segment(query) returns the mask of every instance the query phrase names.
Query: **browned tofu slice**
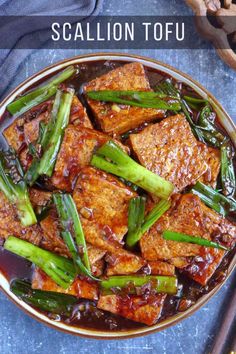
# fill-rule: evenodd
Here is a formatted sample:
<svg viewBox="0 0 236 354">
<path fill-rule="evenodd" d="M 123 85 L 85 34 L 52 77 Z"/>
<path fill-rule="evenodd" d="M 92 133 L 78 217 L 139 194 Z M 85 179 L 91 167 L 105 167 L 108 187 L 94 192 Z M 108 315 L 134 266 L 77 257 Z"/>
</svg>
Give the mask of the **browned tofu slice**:
<svg viewBox="0 0 236 354">
<path fill-rule="evenodd" d="M 48 119 L 49 113 L 50 109 L 51 111 L 52 101 L 47 101 L 33 108 L 29 111 L 24 114 L 19 118 L 17 119 L 10 125 L 4 130 L 3 134 L 5 137 L 9 145 L 15 149 L 17 151 L 22 148 L 23 144 L 25 145 L 24 125 L 29 122 L 31 122 L 35 120 L 38 121 L 44 120 Z M 34 130 L 35 126 L 31 129 L 31 134 L 35 134 Z M 37 128 L 36 130 L 38 135 L 38 129 L 39 123 L 36 124 Z"/>
<path fill-rule="evenodd" d="M 1 204 L 0 211 L 0 238 L 6 239 L 8 236 L 12 235 L 19 238 L 30 242 L 37 245 L 40 244 L 42 237 L 42 231 L 38 225 L 33 225 L 28 227 L 24 227 L 19 220 L 15 206 L 9 203 L 7 199 L 1 191 L 0 194 L 0 206 Z"/>
<path fill-rule="evenodd" d="M 37 188 L 30 188 L 29 191 L 29 195 L 31 203 L 34 208 L 39 207 L 44 207 L 49 204 L 52 198 L 52 193 L 48 191 L 36 189 Z"/>
<path fill-rule="evenodd" d="M 86 167 L 81 170 L 78 176 L 77 182 L 73 194 L 73 198 L 76 204 L 84 230 L 87 241 L 92 244 L 103 249 L 105 244 L 113 244 L 113 247 L 122 245 L 120 243 L 127 231 L 128 207 L 130 199 L 136 196 L 136 193 L 116 178 L 109 174 L 91 167 Z"/>
<path fill-rule="evenodd" d="M 39 126 L 40 122 L 44 122 L 46 124 L 48 123 L 50 116 L 52 106 L 53 105 L 49 106 L 47 111 L 42 114 L 41 114 L 36 118 L 24 124 L 24 130 L 25 142 L 28 144 L 37 140 L 39 133 Z M 80 101 L 77 96 L 73 96 L 70 115 L 70 123 L 79 126 L 90 128 L 92 129 L 92 125 L 87 115 L 86 110 Z"/>
<path fill-rule="evenodd" d="M 205 158 L 205 160 L 207 163 L 207 171 L 201 176 L 199 180 L 205 184 L 209 185 L 214 188 L 216 188 L 217 180 L 218 175 L 220 171 L 221 162 L 220 161 L 220 151 L 217 149 L 211 147 L 207 147 Z"/>
<path fill-rule="evenodd" d="M 203 257 L 206 266 L 201 268 L 201 276 L 194 273 L 194 278 L 197 282 L 201 278 L 201 283 L 206 283 L 220 263 L 224 255 L 224 251 L 217 251 L 204 247 L 194 244 L 171 241 L 164 240 L 161 233 L 165 230 L 170 230 L 183 233 L 194 236 L 202 237 L 211 240 L 215 240 L 216 235 L 224 235 L 224 240 L 227 240 L 227 246 L 232 247 L 236 240 L 236 225 L 215 212 L 203 204 L 198 197 L 192 194 L 187 194 L 183 195 L 176 195 L 173 199 L 173 205 L 141 239 L 140 243 L 142 254 L 145 259 L 153 261 L 158 260 L 167 260 L 171 262 L 176 266 L 180 268 L 186 267 L 192 260 L 191 256 Z M 192 277 L 192 273 L 189 270 L 187 273 Z M 192 258 L 196 260 L 200 258 Z M 209 262 L 207 258 L 211 259 Z"/>
<path fill-rule="evenodd" d="M 44 219 L 40 221 L 41 231 L 43 235 L 41 242 L 41 247 L 53 252 L 65 256 L 70 257 L 70 254 L 60 235 L 60 225 L 57 214 L 55 208 L 50 208 L 50 209 L 47 215 Z M 88 254 L 93 274 L 100 276 L 103 272 L 104 264 L 104 260 L 102 259 L 106 253 L 106 251 L 97 248 L 87 243 Z M 36 210 L 39 207 L 44 207 L 48 205 L 52 198 L 52 193 L 45 191 L 32 188 L 30 190 L 30 199 L 33 206 Z"/>
<path fill-rule="evenodd" d="M 72 102 L 70 116 L 70 123 L 75 125 L 78 126 L 89 128 L 93 128 L 92 124 L 87 114 L 86 109 L 82 104 L 77 96 L 74 95 Z"/>
<path fill-rule="evenodd" d="M 70 254 L 63 240 L 60 235 L 60 227 L 58 217 L 54 209 L 52 209 L 47 217 L 43 219 L 40 223 L 40 225 L 43 231 L 43 238 L 41 244 L 42 247 L 46 249 L 64 256 L 70 257 Z M 87 244 L 89 260 L 90 260 L 91 267 L 93 274 L 97 275 L 97 276 L 102 274 L 104 266 L 104 262 L 102 260 L 106 252 L 106 251 L 97 248 L 91 245 Z"/>
<path fill-rule="evenodd" d="M 153 121 L 155 119 L 164 117 L 164 111 L 155 109 L 147 108 L 134 107 L 102 102 L 89 99 L 87 100 L 93 112 L 98 123 L 103 131 L 109 134 L 113 134 L 114 133 L 119 134 L 123 133 L 140 125 L 145 122 Z M 117 68 L 100 77 L 97 78 L 88 83 L 84 88 L 85 92 L 101 90 L 127 90 L 146 91 L 150 91 L 150 87 L 148 79 L 147 79 L 143 65 L 139 63 L 130 63 Z"/>
<path fill-rule="evenodd" d="M 64 137 L 59 154 L 57 160 L 52 178 L 52 182 L 55 187 L 63 190 L 70 191 L 74 189 L 75 183 L 79 172 L 81 168 L 89 165 L 93 154 L 95 150 L 108 141 L 110 137 L 98 131 L 86 128 L 69 125 L 66 129 Z M 117 143 L 124 149 L 123 145 L 118 142 Z"/>
<path fill-rule="evenodd" d="M 27 112 L 19 118 L 14 121 L 9 127 L 4 130 L 4 135 L 9 145 L 13 147 L 18 153 L 20 161 L 24 170 L 27 170 L 30 165 L 32 161 L 32 157 L 28 152 L 28 146 L 31 142 L 35 142 L 37 140 L 39 133 L 39 126 L 41 122 L 48 123 L 50 116 L 53 101 L 51 100 L 39 105 Z M 79 100 L 77 96 L 74 96 L 72 103 L 70 117 L 70 122 L 77 126 L 82 126 L 92 128 L 92 125 L 88 117 L 85 109 L 82 104 Z"/>
<path fill-rule="evenodd" d="M 200 255 L 195 257 L 192 259 L 188 260 L 188 258 L 186 258 L 188 264 L 184 267 L 182 268 L 186 274 L 197 282 L 204 286 L 205 286 L 216 270 L 220 264 L 224 256 L 225 252 L 221 250 L 213 248 L 209 248 L 207 249 L 202 247 Z"/>
<path fill-rule="evenodd" d="M 137 195 L 136 193 L 126 186 L 116 178 L 103 172 L 90 167 L 84 167 L 79 174 L 73 196 L 75 202 L 78 210 L 85 235 L 87 241 L 94 246 L 104 250 L 109 253 L 107 260 L 109 264 L 108 271 L 109 274 L 127 274 L 136 272 L 146 263 L 140 257 L 127 251 L 122 248 L 122 240 L 127 231 L 128 207 L 130 199 Z"/>
<path fill-rule="evenodd" d="M 108 262 L 107 273 L 108 276 L 115 275 L 122 275 L 133 274 L 139 271 L 141 267 L 143 267 L 146 263 L 146 261 L 140 257 L 132 253 L 128 252 L 125 250 L 119 250 L 116 254 L 112 253 L 107 255 L 106 260 Z"/>
<path fill-rule="evenodd" d="M 150 326 L 156 323 L 160 317 L 166 295 L 158 294 L 159 295 L 154 295 L 143 298 L 142 296 L 136 296 L 132 295 L 124 297 L 117 295 L 100 295 L 98 303 L 98 308 L 121 316 L 134 321 L 146 324 L 146 325 Z"/>
<path fill-rule="evenodd" d="M 41 244 L 42 247 L 52 252 L 60 254 L 60 255 L 70 257 L 70 254 L 63 240 L 60 235 L 60 226 L 56 210 L 52 209 L 48 215 L 47 216 L 47 217 L 40 221 L 40 225 L 42 229 L 43 233 L 43 238 Z"/>
<path fill-rule="evenodd" d="M 70 287 L 66 290 L 57 285 L 48 275 L 38 268 L 35 268 L 32 278 L 32 288 L 41 290 L 45 291 L 49 291 L 63 293 L 73 295 L 79 298 L 85 298 L 91 300 L 98 300 L 98 285 L 94 282 L 84 277 L 76 278 Z"/>
<path fill-rule="evenodd" d="M 39 223 L 43 231 L 43 238 L 41 242 L 41 246 L 46 249 L 55 253 L 57 253 L 63 256 L 71 257 L 71 256 L 63 240 L 60 235 L 60 231 L 58 217 L 53 209 L 48 216 Z M 91 245 L 87 244 L 89 260 L 90 262 L 92 273 L 97 276 L 99 276 L 103 273 L 104 265 L 104 260 L 102 259 L 106 253 L 106 251 L 96 248 Z"/>
<path fill-rule="evenodd" d="M 150 273 L 153 275 L 173 276 L 175 275 L 175 266 L 169 263 L 161 261 L 149 261 L 148 263 L 148 267 L 150 267 Z"/>
<path fill-rule="evenodd" d="M 43 112 L 37 115 L 36 118 L 33 119 L 29 121 L 26 121 L 23 127 L 24 131 L 24 138 L 25 142 L 27 145 L 31 143 L 31 142 L 35 142 L 38 138 L 39 134 L 39 129 L 40 123 L 44 123 L 47 124 L 50 118 L 50 114 L 52 109 L 52 102 L 51 100 L 48 104 L 47 108 L 48 109 Z"/>
<path fill-rule="evenodd" d="M 141 164 L 153 172 L 161 176 L 174 184 L 175 188 L 175 191 L 181 191 L 187 186 L 195 183 L 207 170 L 207 164 L 204 159 L 205 157 L 207 147 L 203 144 L 199 144 L 195 138 L 187 121 L 183 115 L 174 115 L 176 116 L 169 117 L 158 123 L 149 126 L 139 133 L 130 135 L 130 139 L 131 145 Z"/>
</svg>

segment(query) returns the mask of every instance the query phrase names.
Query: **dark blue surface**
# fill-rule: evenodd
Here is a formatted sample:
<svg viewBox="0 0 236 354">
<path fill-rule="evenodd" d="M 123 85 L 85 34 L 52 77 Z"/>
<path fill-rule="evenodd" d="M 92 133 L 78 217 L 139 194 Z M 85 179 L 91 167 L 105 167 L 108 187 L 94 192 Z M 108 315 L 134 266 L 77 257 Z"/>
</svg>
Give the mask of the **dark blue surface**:
<svg viewBox="0 0 236 354">
<path fill-rule="evenodd" d="M 206 305 L 190 318 L 165 331 L 144 337 L 119 341 L 101 341 L 89 340 L 71 336 L 50 329 L 25 315 L 0 293 L 0 352 L 4 354 L 47 353 L 70 354 L 74 353 L 131 354 L 155 353 L 166 354 L 178 353 L 189 354 L 209 353 L 210 347 L 219 325 L 233 285 L 231 277 L 216 296 Z M 225 65 L 218 57 L 210 45 L 206 45 L 206 49 L 192 51 L 184 50 L 180 51 L 174 50 L 142 50 L 138 52 L 130 51 L 128 52 L 148 56 L 163 61 L 181 70 L 190 75 L 213 93 L 232 117 L 236 119 L 236 99 L 235 95 L 236 73 Z M 182 0 L 169 1 L 163 0 L 141 0 L 137 1 L 127 0 L 104 0 L 104 14 L 141 14 L 186 14 L 190 13 Z M 67 57 L 90 52 L 90 51 L 71 50 L 65 51 L 60 50 L 56 51 L 45 51 L 35 52 L 21 67 L 13 83 L 12 88 L 29 76 L 45 66 Z"/>
</svg>

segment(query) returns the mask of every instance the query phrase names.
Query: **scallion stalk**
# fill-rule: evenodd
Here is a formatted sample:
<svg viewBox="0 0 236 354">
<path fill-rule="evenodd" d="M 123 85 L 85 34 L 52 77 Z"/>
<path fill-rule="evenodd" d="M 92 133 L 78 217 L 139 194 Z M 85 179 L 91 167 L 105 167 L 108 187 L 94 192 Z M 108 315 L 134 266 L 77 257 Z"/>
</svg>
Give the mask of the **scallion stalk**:
<svg viewBox="0 0 236 354">
<path fill-rule="evenodd" d="M 60 220 L 62 228 L 61 234 L 64 241 L 67 246 L 70 253 L 73 259 L 76 268 L 78 272 L 90 277 L 94 280 L 98 280 L 92 275 L 91 271 L 87 248 L 84 234 L 76 206 L 70 194 L 54 193 L 53 196 L 53 200 L 57 210 Z"/>
<path fill-rule="evenodd" d="M 43 311 L 63 315 L 69 316 L 72 312 L 74 306 L 78 300 L 75 296 L 65 294 L 56 292 L 46 291 L 39 290 L 31 288 L 31 284 L 29 282 L 18 279 L 14 279 L 11 283 L 10 288 L 13 293 L 22 300 L 28 304 L 37 308 Z"/>
<path fill-rule="evenodd" d="M 227 251 L 228 249 L 224 246 L 221 245 L 217 243 L 200 237 L 187 235 L 182 233 L 174 232 L 175 231 L 165 230 L 162 235 L 165 240 L 169 240 L 179 242 L 196 244 L 202 246 L 206 247 L 210 247 L 220 249 Z"/>
<path fill-rule="evenodd" d="M 11 114 L 17 117 L 21 115 L 39 104 L 46 101 L 51 97 L 55 95 L 59 84 L 63 82 L 69 78 L 74 74 L 75 74 L 76 70 L 73 66 L 70 66 L 53 78 L 50 81 L 43 85 L 37 88 L 32 90 L 9 104 L 8 103 L 7 109 Z"/>
<path fill-rule="evenodd" d="M 127 105 L 140 107 L 145 108 L 150 108 L 164 110 L 178 111 L 182 108 L 179 103 L 175 98 L 167 96 L 167 95 L 154 92 L 150 91 L 123 91 L 105 90 L 100 91 L 91 91 L 87 92 L 87 95 L 90 99 L 107 102 L 112 102 Z"/>
<path fill-rule="evenodd" d="M 30 261 L 36 265 L 41 269 L 60 286 L 66 289 L 71 285 L 75 278 L 76 272 L 72 261 L 66 258 L 53 253 L 43 249 L 28 242 L 17 238 L 13 236 L 9 236 L 4 244 L 4 249 L 9 251 Z"/>
<path fill-rule="evenodd" d="M 122 150 L 119 146 L 112 141 L 109 141 L 96 151 L 96 154 L 94 154 L 91 161 L 91 165 L 95 167 L 123 178 L 137 185 L 147 191 L 159 197 L 164 199 L 168 199 L 171 193 L 173 192 L 174 186 L 168 181 L 148 170 L 136 162 L 125 153 Z"/>
<path fill-rule="evenodd" d="M 105 280 L 102 280 L 100 284 L 102 290 L 106 291 L 110 291 L 115 288 L 127 288 L 131 293 L 135 293 L 135 287 L 142 287 L 150 282 L 154 290 L 158 293 L 177 294 L 177 288 L 178 282 L 176 277 L 172 276 L 156 276 L 128 275 L 126 276 L 112 276 Z"/>
<path fill-rule="evenodd" d="M 137 227 L 131 228 L 129 226 L 132 222 L 133 216 L 131 212 L 133 212 L 132 208 L 137 208 L 135 207 L 131 204 L 130 203 L 129 214 L 128 233 L 126 240 L 126 243 L 128 247 L 133 247 L 140 239 L 144 233 L 148 231 L 161 216 L 170 208 L 171 204 L 169 201 L 165 200 L 161 200 L 151 211 L 145 218 L 141 220 L 141 225 L 137 220 L 136 223 Z M 134 218 L 139 215 L 139 211 L 136 211 L 134 217 Z M 137 209 L 139 206 L 138 204 Z"/>
</svg>

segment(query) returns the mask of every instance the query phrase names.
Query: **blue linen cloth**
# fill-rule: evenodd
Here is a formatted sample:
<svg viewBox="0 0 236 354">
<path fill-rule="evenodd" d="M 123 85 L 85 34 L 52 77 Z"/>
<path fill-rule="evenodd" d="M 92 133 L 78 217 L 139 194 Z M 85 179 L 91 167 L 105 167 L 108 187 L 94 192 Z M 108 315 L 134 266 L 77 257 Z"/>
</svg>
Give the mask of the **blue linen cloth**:
<svg viewBox="0 0 236 354">
<path fill-rule="evenodd" d="M 81 18 L 88 18 L 91 16 L 96 16 L 100 11 L 102 7 L 102 0 L 55 0 L 51 1 L 45 0 L 0 0 L 0 16 L 22 16 L 26 15 L 49 16 L 78 16 Z M 7 35 L 11 36 L 12 45 L 12 49 L 0 49 L 0 98 L 2 98 L 7 91 L 7 89 L 10 84 L 13 77 L 17 74 L 17 70 L 24 61 L 35 49 L 14 49 L 17 43 L 25 39 L 24 37 L 30 36 L 32 27 L 29 19 L 23 26 L 20 20 L 14 24 L 14 31 L 11 27 L 11 30 L 5 33 L 0 32 L 0 36 Z M 38 32 L 47 30 L 49 29 L 43 27 L 44 25 L 39 16 L 39 19 L 34 27 Z"/>
</svg>

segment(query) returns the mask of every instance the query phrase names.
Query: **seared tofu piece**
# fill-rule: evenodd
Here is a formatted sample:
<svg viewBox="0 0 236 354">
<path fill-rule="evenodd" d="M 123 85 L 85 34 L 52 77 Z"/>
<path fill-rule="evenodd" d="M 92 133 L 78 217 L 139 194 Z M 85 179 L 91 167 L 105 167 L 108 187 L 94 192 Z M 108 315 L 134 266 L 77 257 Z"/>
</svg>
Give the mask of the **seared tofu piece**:
<svg viewBox="0 0 236 354">
<path fill-rule="evenodd" d="M 26 121 L 23 128 L 24 128 L 24 139 L 26 144 L 28 145 L 32 142 L 35 142 L 38 138 L 39 134 L 39 130 L 40 124 L 41 123 L 47 124 L 50 118 L 50 114 L 52 109 L 52 103 L 51 101 L 48 105 L 48 106 L 47 110 L 40 114 L 35 118 L 29 121 Z"/>
<path fill-rule="evenodd" d="M 73 190 L 75 185 L 78 174 L 81 168 L 89 165 L 93 154 L 97 148 L 98 148 L 108 141 L 110 137 L 98 131 L 86 128 L 69 125 L 66 129 L 64 137 L 57 160 L 52 178 L 52 182 L 55 187 L 59 189 L 69 191 Z M 117 143 L 125 150 L 124 146 L 118 142 Z"/>
<path fill-rule="evenodd" d="M 204 248 L 202 247 L 200 255 L 195 257 L 191 259 L 186 258 L 186 259 L 188 263 L 185 267 L 182 268 L 185 273 L 191 278 L 202 285 L 205 286 L 216 270 L 220 264 L 225 254 L 225 252 L 221 250 L 213 248 Z"/>
<path fill-rule="evenodd" d="M 22 148 L 22 145 L 25 144 L 24 125 L 29 122 L 36 120 L 37 121 L 46 120 L 49 115 L 49 111 L 51 110 L 52 102 L 53 101 L 47 101 L 33 108 L 29 111 L 25 113 L 19 118 L 17 119 L 10 125 L 4 130 L 3 134 L 7 141 L 9 145 L 15 149 L 17 151 Z M 34 129 L 36 128 L 34 127 L 31 131 L 32 134 L 35 134 Z M 39 125 L 39 122 L 38 124 L 35 125 Z"/>
<path fill-rule="evenodd" d="M 73 198 L 76 204 L 80 217 L 86 239 L 89 243 L 98 248 L 108 252 L 107 260 L 109 264 L 108 270 L 108 274 L 127 274 L 136 272 L 146 263 L 141 258 L 121 248 L 123 245 L 122 240 L 127 231 L 128 209 L 130 199 L 136 196 L 136 193 L 126 186 L 116 178 L 106 173 L 91 167 L 84 167 L 81 171 L 78 177 L 76 186 L 73 194 Z"/>
<path fill-rule="evenodd" d="M 55 208 L 51 207 L 48 212 L 47 216 L 39 222 L 42 230 L 43 237 L 41 241 L 41 246 L 46 249 L 64 256 L 70 257 L 70 254 L 60 235 L 60 224 L 57 213 Z M 88 254 L 93 273 L 97 275 L 97 276 L 102 274 L 104 266 L 104 262 L 103 258 L 107 252 L 97 248 L 87 243 Z M 52 198 L 52 193 L 45 191 L 32 188 L 30 190 L 30 199 L 33 206 L 36 210 L 39 207 L 45 207 L 51 202 Z"/>
<path fill-rule="evenodd" d="M 71 257 L 71 256 L 63 240 L 60 235 L 60 230 L 58 218 L 56 213 L 53 209 L 48 216 L 39 223 L 43 231 L 43 238 L 41 244 L 42 247 L 48 250 L 59 254 L 63 256 Z M 89 258 L 92 272 L 95 276 L 99 276 L 103 273 L 104 267 L 104 262 L 103 258 L 106 253 L 106 251 L 97 248 L 87 243 L 88 253 Z"/>
<path fill-rule="evenodd" d="M 44 207 L 49 204 L 52 198 L 52 193 L 48 191 L 36 189 L 37 188 L 30 188 L 29 191 L 29 195 L 31 203 L 34 208 L 39 207 Z"/>
<path fill-rule="evenodd" d="M 220 150 L 211 147 L 207 147 L 206 154 L 204 160 L 206 161 L 208 168 L 207 166 L 207 171 L 201 176 L 199 180 L 204 183 L 204 184 L 209 185 L 213 188 L 216 188 L 217 182 L 217 178 L 220 171 L 221 162 L 220 159 Z"/>
<path fill-rule="evenodd" d="M 108 263 L 107 272 L 105 273 L 109 276 L 114 275 L 122 275 L 133 274 L 140 270 L 146 263 L 146 261 L 133 253 L 128 252 L 125 250 L 121 250 L 114 254 L 115 253 L 106 255 L 106 260 Z"/>
<path fill-rule="evenodd" d="M 91 267 L 91 270 L 94 275 L 97 276 L 97 277 L 102 275 L 104 271 L 105 264 L 104 257 L 106 253 L 106 251 L 100 249 L 93 246 L 87 243 L 88 255 Z"/>
<path fill-rule="evenodd" d="M 70 123 L 79 126 L 90 128 L 92 129 L 92 125 L 88 117 L 85 109 L 80 101 L 77 96 L 73 96 L 70 115 Z M 50 118 L 51 108 L 53 107 L 51 107 L 43 114 L 41 114 L 36 118 L 24 124 L 24 134 L 27 145 L 31 142 L 33 142 L 37 140 L 39 133 L 39 126 L 40 122 L 45 122 L 43 123 L 47 124 Z"/>
<path fill-rule="evenodd" d="M 148 264 L 148 266 L 150 269 L 151 274 L 154 275 L 172 276 L 176 275 L 175 274 L 175 266 L 169 263 L 161 261 L 149 261 Z"/>
<path fill-rule="evenodd" d="M 60 235 L 60 225 L 56 211 L 52 209 L 46 218 L 45 218 L 39 223 L 43 231 L 43 238 L 41 244 L 42 247 L 48 250 L 59 254 L 64 256 L 71 257 L 69 252 L 63 240 Z M 105 251 L 97 248 L 91 245 L 87 244 L 89 260 L 90 260 L 91 267 L 93 274 L 98 276 L 103 273 L 104 263 L 102 259 L 107 251 Z"/>
<path fill-rule="evenodd" d="M 169 117 L 158 123 L 149 126 L 139 133 L 130 135 L 130 139 L 131 145 L 141 164 L 153 172 L 173 183 L 175 187 L 175 191 L 182 191 L 185 187 L 195 183 L 207 170 L 207 164 L 205 160 L 205 156 L 207 147 L 196 140 L 187 121 L 184 116 L 179 114 L 174 116 Z"/>
<path fill-rule="evenodd" d="M 78 97 L 75 94 L 72 101 L 70 116 L 70 123 L 76 125 L 74 126 L 79 126 L 88 128 L 92 129 L 93 127 L 91 122 L 87 114 L 86 109 L 82 104 Z"/>
<path fill-rule="evenodd" d="M 102 102 L 89 99 L 87 100 L 93 112 L 97 122 L 103 131 L 109 134 L 121 134 L 140 125 L 145 122 L 149 122 L 164 116 L 165 111 L 149 108 L 142 108 Z M 88 83 L 84 88 L 85 92 L 103 90 L 112 90 L 116 91 L 123 90 L 146 91 L 151 91 L 150 87 L 148 79 L 147 79 L 143 65 L 139 63 L 130 63 L 117 68 L 100 77 L 97 78 Z"/>
<path fill-rule="evenodd" d="M 158 320 L 160 318 L 164 302 L 166 295 L 159 294 L 155 295 L 151 295 L 146 297 L 132 295 L 123 297 L 118 295 L 112 295 L 100 295 L 97 307 L 101 309 L 115 314 L 137 322 L 143 323 L 149 326 L 154 325 Z"/>
<path fill-rule="evenodd" d="M 60 255 L 70 257 L 70 254 L 60 234 L 60 226 L 57 214 L 55 209 L 51 209 L 49 213 L 44 219 L 40 221 L 40 225 L 43 231 L 43 238 L 41 243 L 42 247 L 52 252 L 60 254 Z"/>
<path fill-rule="evenodd" d="M 34 225 L 26 227 L 23 226 L 18 218 L 17 211 L 14 205 L 10 204 L 4 194 L 0 191 L 0 206 L 1 204 L 0 211 L 0 238 L 6 239 L 8 236 L 12 235 L 19 238 L 30 242 L 36 245 L 40 244 L 42 237 L 42 231 L 38 225 Z"/>
<path fill-rule="evenodd" d="M 40 122 L 48 123 L 53 103 L 53 101 L 49 100 L 33 108 L 14 121 L 11 125 L 6 128 L 3 133 L 9 145 L 13 147 L 17 151 L 20 149 L 23 143 L 28 144 L 37 140 L 39 132 L 39 126 Z M 77 96 L 74 96 L 72 102 L 71 110 L 70 115 L 70 122 L 75 125 L 87 127 L 92 129 L 92 125 L 87 115 L 86 110 L 80 101 Z"/>
<path fill-rule="evenodd" d="M 83 298 L 91 300 L 98 300 L 98 285 L 94 282 L 84 277 L 79 277 L 75 279 L 71 286 L 67 290 L 59 286 L 45 273 L 39 268 L 35 268 L 32 279 L 32 288 L 45 291 L 49 291 L 63 293 L 73 295 L 79 298 Z"/>
<path fill-rule="evenodd" d="M 116 178 L 109 174 L 91 167 L 84 167 L 81 171 L 78 176 L 77 182 L 73 193 L 73 197 L 79 213 L 87 241 L 97 247 L 107 249 L 103 245 L 110 244 L 116 246 L 121 247 L 121 242 L 127 231 L 128 209 L 130 199 L 136 196 L 136 193 Z"/>
<path fill-rule="evenodd" d="M 30 165 L 32 161 L 32 157 L 28 152 L 28 145 L 33 142 L 37 141 L 39 134 L 39 127 L 41 122 L 47 124 L 49 120 L 53 102 L 54 101 L 50 100 L 35 107 L 14 121 L 9 127 L 4 130 L 4 135 L 9 145 L 11 146 L 18 152 L 19 158 L 23 168 L 27 170 Z M 92 128 L 92 125 L 88 117 L 85 109 L 82 104 L 79 100 L 77 96 L 74 96 L 72 103 L 70 117 L 70 122 L 74 125 L 78 126 L 82 126 Z"/>
<path fill-rule="evenodd" d="M 199 197 L 192 194 L 186 194 L 184 195 L 175 195 L 173 199 L 173 205 L 154 225 L 148 232 L 144 234 L 140 241 L 140 245 L 143 257 L 148 260 L 152 261 L 159 260 L 167 260 L 173 263 L 176 267 L 185 268 L 193 259 L 188 257 L 199 256 L 203 258 L 204 267 L 201 267 L 201 284 L 206 283 L 213 274 L 215 270 L 219 265 L 225 253 L 224 251 L 218 250 L 213 252 L 212 249 L 194 244 L 165 240 L 163 239 L 162 234 L 164 230 L 170 230 L 215 241 L 216 235 L 224 235 L 223 240 L 229 248 L 236 242 L 236 225 L 215 212 L 200 201 Z M 199 281 L 200 274 L 194 274 L 194 280 Z M 192 276 L 192 272 L 186 270 L 189 276 Z M 210 262 L 207 258 L 211 258 Z M 196 260 L 201 258 L 194 258 Z"/>
</svg>

